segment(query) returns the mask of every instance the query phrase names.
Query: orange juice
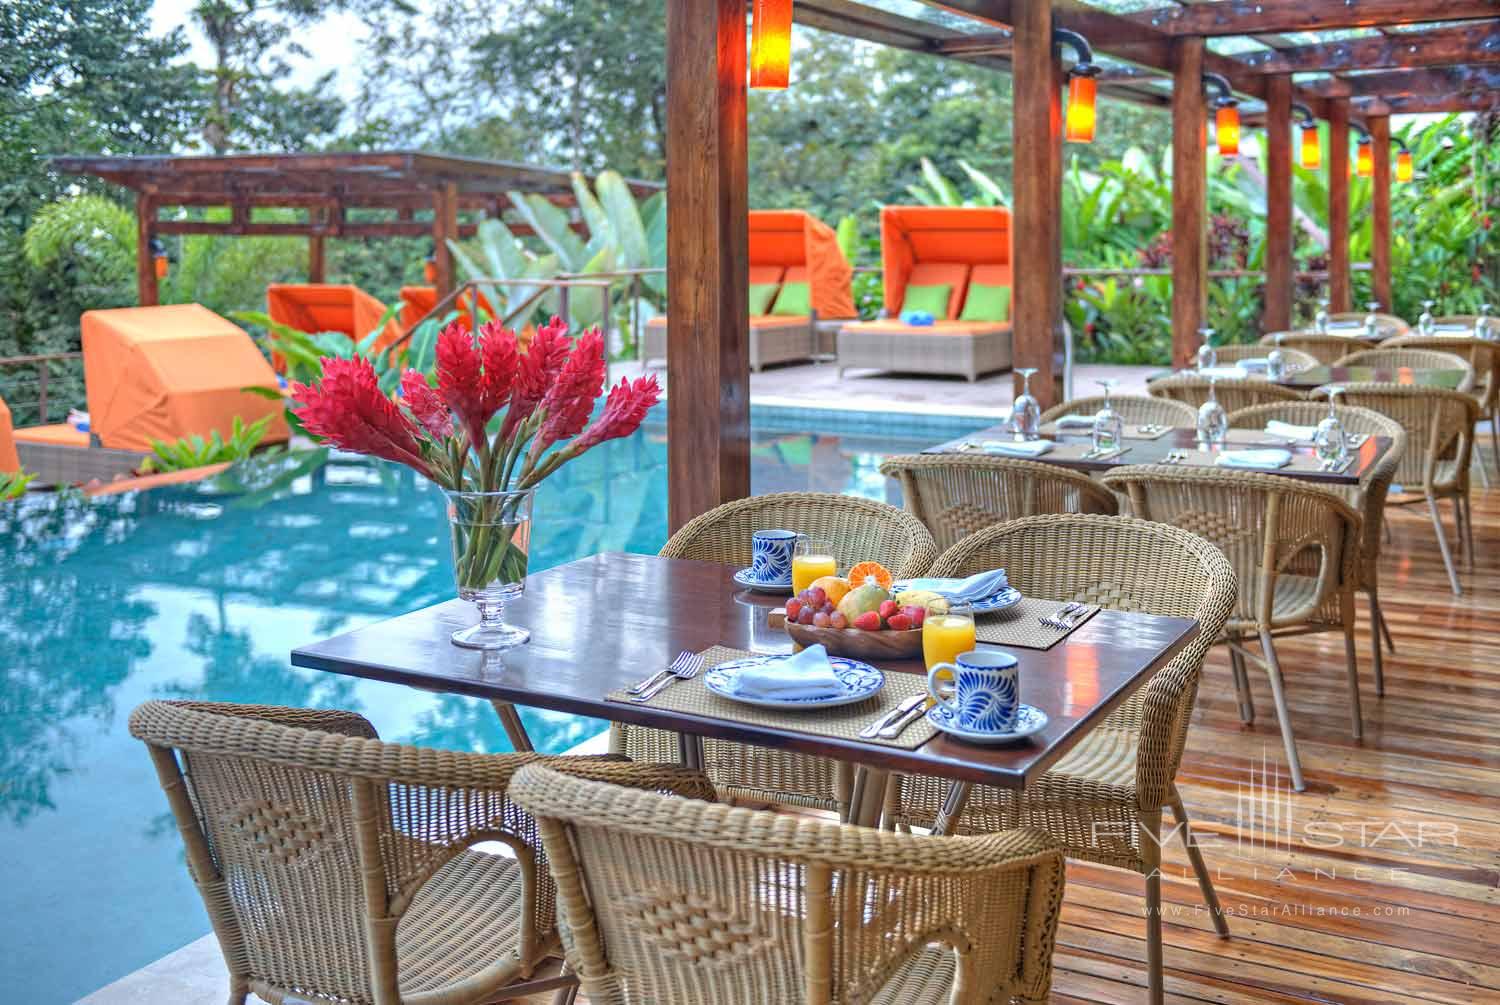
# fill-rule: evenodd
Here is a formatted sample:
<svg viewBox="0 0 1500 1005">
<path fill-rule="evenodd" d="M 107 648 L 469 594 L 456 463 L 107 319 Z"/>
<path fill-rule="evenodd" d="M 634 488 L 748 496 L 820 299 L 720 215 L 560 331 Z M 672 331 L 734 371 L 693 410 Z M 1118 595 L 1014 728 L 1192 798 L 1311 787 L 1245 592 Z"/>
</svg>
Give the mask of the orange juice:
<svg viewBox="0 0 1500 1005">
<path fill-rule="evenodd" d="M 832 554 L 807 554 L 794 556 L 792 564 L 792 582 L 794 592 L 799 593 L 821 577 L 837 575 L 837 560 Z"/>
<path fill-rule="evenodd" d="M 973 650 L 976 644 L 975 627 L 972 617 L 954 614 L 931 613 L 925 619 L 922 631 L 923 652 L 925 665 L 929 669 L 940 663 L 953 662 L 959 654 Z"/>
</svg>

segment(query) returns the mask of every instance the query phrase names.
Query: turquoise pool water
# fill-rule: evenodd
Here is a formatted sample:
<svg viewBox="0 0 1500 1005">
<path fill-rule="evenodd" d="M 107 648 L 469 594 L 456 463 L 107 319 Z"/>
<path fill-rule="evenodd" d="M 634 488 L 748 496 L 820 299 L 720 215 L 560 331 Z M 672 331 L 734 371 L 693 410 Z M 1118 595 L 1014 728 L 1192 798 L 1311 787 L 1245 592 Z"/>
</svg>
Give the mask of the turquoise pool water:
<svg viewBox="0 0 1500 1005">
<path fill-rule="evenodd" d="M 84 500 L 39 495 L 0 509 L 0 664 L 4 664 L 0 733 L 0 888 L 6 891 L 0 930 L 12 1001 L 38 1005 L 69 1002 L 204 934 L 208 927 L 147 755 L 125 731 L 127 713 L 143 699 L 170 697 L 350 708 L 367 715 L 386 739 L 458 749 L 498 751 L 509 748 L 488 703 L 289 668 L 287 653 L 300 643 L 450 597 L 453 590 L 438 493 L 402 468 L 337 456 L 320 464 L 253 466 L 204 485 Z M 604 550 L 655 552 L 666 538 L 666 432 L 659 415 L 632 438 L 607 444 L 568 466 L 543 486 L 536 503 L 534 545 L 538 569 Z M 757 493 L 797 489 L 844 492 L 897 501 L 897 489 L 877 472 L 881 456 L 918 449 L 986 423 L 848 416 L 841 423 L 861 434 L 796 432 L 839 425 L 807 414 L 755 411 L 752 485 Z M 598 721 L 528 709 L 521 714 L 541 749 L 561 751 L 601 731 Z"/>
</svg>

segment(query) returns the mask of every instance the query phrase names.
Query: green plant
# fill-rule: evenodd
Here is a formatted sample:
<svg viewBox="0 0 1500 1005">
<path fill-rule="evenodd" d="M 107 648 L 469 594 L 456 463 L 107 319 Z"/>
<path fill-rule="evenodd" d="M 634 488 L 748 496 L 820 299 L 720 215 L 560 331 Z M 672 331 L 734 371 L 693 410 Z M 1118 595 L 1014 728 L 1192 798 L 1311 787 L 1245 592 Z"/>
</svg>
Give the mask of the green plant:
<svg viewBox="0 0 1500 1005">
<path fill-rule="evenodd" d="M 19 498 L 26 493 L 28 485 L 34 480 L 35 475 L 28 474 L 23 471 L 0 472 L 0 501 L 6 501 Z"/>
<path fill-rule="evenodd" d="M 194 435 L 171 442 L 151 440 L 152 454 L 145 459 L 140 469 L 142 473 L 169 472 L 243 460 L 249 456 L 262 439 L 275 413 L 271 413 L 246 426 L 239 416 L 233 417 L 229 439 L 225 441 L 215 429 L 206 440 L 202 435 Z"/>
</svg>

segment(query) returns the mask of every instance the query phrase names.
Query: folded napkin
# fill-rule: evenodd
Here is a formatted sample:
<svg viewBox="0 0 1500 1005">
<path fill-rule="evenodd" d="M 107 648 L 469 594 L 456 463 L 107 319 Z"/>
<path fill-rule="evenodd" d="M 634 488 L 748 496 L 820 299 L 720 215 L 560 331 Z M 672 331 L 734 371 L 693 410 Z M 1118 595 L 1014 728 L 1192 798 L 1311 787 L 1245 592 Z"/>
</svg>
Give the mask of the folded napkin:
<svg viewBox="0 0 1500 1005">
<path fill-rule="evenodd" d="M 1300 442 L 1312 442 L 1316 433 L 1316 427 L 1297 425 L 1276 420 L 1268 420 L 1264 430 L 1268 435 Z"/>
<path fill-rule="evenodd" d="M 1246 375 L 1246 371 L 1234 365 L 1226 366 L 1204 367 L 1195 372 L 1202 377 L 1210 377 L 1218 379 L 1243 379 Z"/>
<path fill-rule="evenodd" d="M 1006 572 L 1003 568 L 974 574 L 961 581 L 956 587 L 942 591 L 950 599 L 958 602 L 971 603 L 994 597 L 1009 586 Z"/>
<path fill-rule="evenodd" d="M 1094 417 L 1089 415 L 1077 414 L 1067 414 L 1057 418 L 1053 423 L 1058 429 L 1069 428 L 1092 428 Z"/>
<path fill-rule="evenodd" d="M 901 319 L 906 325 L 921 327 L 932 326 L 935 322 L 934 316 L 930 313 L 925 311 L 912 311 L 901 315 Z"/>
<path fill-rule="evenodd" d="M 1269 368 L 1269 360 L 1265 357 L 1244 358 L 1235 363 L 1236 367 L 1247 372 L 1254 373 L 1265 373 Z"/>
<path fill-rule="evenodd" d="M 842 686 L 831 665 L 825 646 L 820 644 L 808 647 L 794 655 L 735 671 L 733 679 L 733 692 L 738 696 L 749 698 L 778 699 L 813 698 L 828 697 L 841 692 Z"/>
<path fill-rule="evenodd" d="M 985 452 L 1002 454 L 1021 457 L 1038 457 L 1050 451 L 1054 445 L 1051 440 L 1016 441 L 996 440 L 985 440 L 980 445 Z"/>
<path fill-rule="evenodd" d="M 1217 456 L 1214 463 L 1219 466 L 1262 469 L 1267 468 L 1280 468 L 1290 464 L 1292 457 L 1291 452 L 1281 449 L 1258 449 L 1250 450 L 1223 451 Z"/>
</svg>

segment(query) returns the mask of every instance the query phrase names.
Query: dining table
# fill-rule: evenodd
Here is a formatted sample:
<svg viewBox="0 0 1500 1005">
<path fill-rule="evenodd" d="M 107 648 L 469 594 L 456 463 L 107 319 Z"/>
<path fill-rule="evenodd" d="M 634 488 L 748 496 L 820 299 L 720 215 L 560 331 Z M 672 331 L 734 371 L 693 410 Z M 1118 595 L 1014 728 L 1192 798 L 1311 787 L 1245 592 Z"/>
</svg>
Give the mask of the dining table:
<svg viewBox="0 0 1500 1005">
<path fill-rule="evenodd" d="M 1400 368 L 1319 365 L 1310 367 L 1290 368 L 1273 380 L 1263 372 L 1231 366 L 1214 367 L 1211 374 L 1220 380 L 1253 379 L 1265 380 L 1294 390 L 1311 391 L 1325 386 L 1358 383 L 1383 383 L 1453 390 L 1458 389 L 1470 374 L 1470 370 L 1442 368 Z M 1147 383 L 1179 374 L 1194 375 L 1197 370 L 1158 370 L 1147 376 Z"/>
<path fill-rule="evenodd" d="M 297 647 L 290 656 L 294 666 L 443 693 L 490 699 L 501 710 L 530 707 L 676 732 L 682 763 L 701 767 L 703 737 L 830 758 L 853 766 L 850 822 L 877 826 L 891 773 L 923 774 L 948 780 L 950 797 L 937 830 L 948 830 L 972 783 L 1021 789 L 1061 758 L 1197 635 L 1197 620 L 1104 608 L 1046 649 L 994 645 L 1018 658 L 1021 700 L 1045 712 L 1049 722 L 1037 734 L 1006 745 L 976 745 L 939 732 L 912 749 L 846 736 L 819 734 L 819 712 L 809 709 L 789 725 L 767 725 L 737 702 L 716 696 L 697 712 L 617 699 L 621 690 L 670 664 L 678 654 L 722 647 L 760 654 L 791 653 L 793 640 L 769 617 L 788 597 L 743 590 L 734 583 L 735 566 L 610 551 L 528 575 L 523 596 L 507 604 L 506 619 L 531 631 L 530 642 L 509 650 L 487 653 L 454 646 L 449 635 L 477 618 L 471 604 L 454 599 Z M 892 684 L 928 673 L 920 658 L 869 660 Z M 530 748 L 518 716 L 510 714 L 504 722 L 517 748 Z M 671 687 L 702 686 L 686 679 Z"/>
</svg>

